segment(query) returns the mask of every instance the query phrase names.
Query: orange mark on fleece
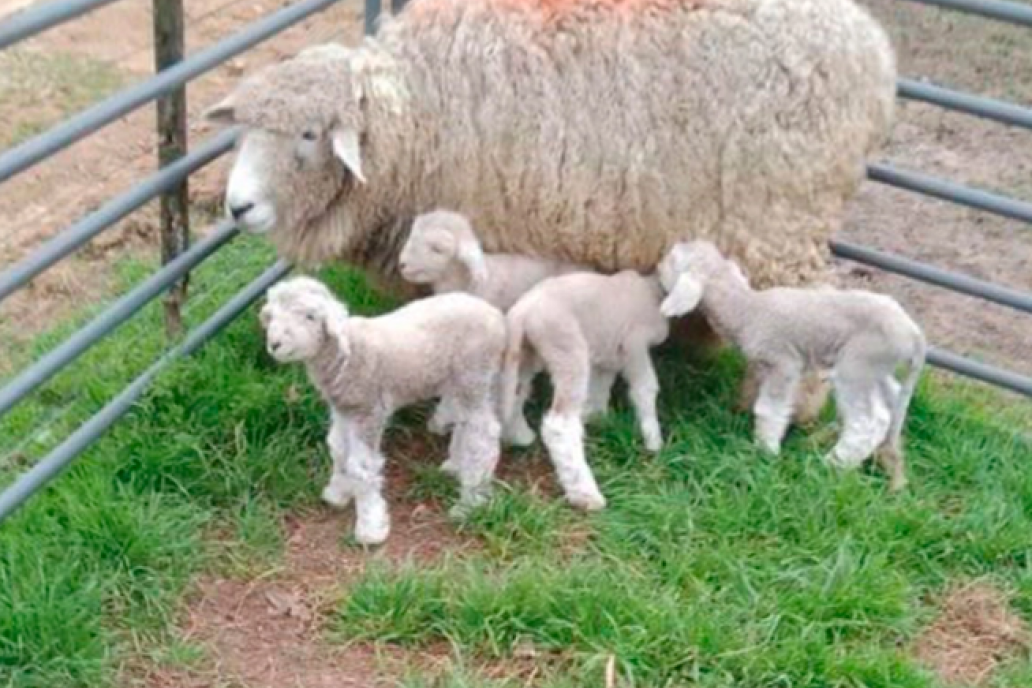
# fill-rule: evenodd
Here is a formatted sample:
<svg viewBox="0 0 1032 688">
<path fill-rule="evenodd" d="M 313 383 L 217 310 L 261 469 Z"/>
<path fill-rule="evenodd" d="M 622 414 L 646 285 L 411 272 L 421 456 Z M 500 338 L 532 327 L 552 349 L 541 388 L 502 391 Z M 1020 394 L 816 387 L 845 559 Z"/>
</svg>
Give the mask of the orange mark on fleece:
<svg viewBox="0 0 1032 688">
<path fill-rule="evenodd" d="M 680 9 L 696 9 L 707 4 L 707 0 L 466 0 L 468 9 L 479 11 L 521 11 L 536 15 L 546 23 L 563 20 L 585 12 L 601 11 L 625 16 L 643 13 L 670 12 Z M 408 11 L 414 14 L 437 14 L 440 10 L 456 8 L 454 0 L 414 0 Z"/>
</svg>

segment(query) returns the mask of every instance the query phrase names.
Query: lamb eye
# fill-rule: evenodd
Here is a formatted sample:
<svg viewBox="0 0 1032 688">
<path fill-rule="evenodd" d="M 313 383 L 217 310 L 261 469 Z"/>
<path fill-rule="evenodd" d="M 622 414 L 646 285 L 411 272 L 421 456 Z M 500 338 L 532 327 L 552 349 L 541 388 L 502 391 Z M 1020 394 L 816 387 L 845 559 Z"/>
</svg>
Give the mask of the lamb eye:
<svg viewBox="0 0 1032 688">
<path fill-rule="evenodd" d="M 316 140 L 317 136 L 314 131 L 306 131 L 302 133 L 302 138 L 307 141 L 312 141 Z"/>
<path fill-rule="evenodd" d="M 314 314 L 309 313 L 305 315 L 306 320 L 315 322 L 316 318 Z"/>
</svg>

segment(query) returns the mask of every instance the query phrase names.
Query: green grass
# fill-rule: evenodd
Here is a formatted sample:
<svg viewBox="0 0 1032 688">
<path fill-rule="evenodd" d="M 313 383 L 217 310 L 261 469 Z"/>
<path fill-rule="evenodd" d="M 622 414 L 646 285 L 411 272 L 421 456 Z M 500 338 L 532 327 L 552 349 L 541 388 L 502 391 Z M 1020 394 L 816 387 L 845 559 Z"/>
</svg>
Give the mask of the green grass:
<svg viewBox="0 0 1032 688">
<path fill-rule="evenodd" d="M 523 679 L 486 679 L 480 670 L 485 663 L 517 664 L 528 646 L 543 659 L 534 684 L 554 688 L 603 684 L 604 669 L 611 656 L 623 686 L 930 687 L 938 684 L 912 660 L 907 647 L 933 615 L 935 594 L 954 581 L 986 576 L 1013 592 L 1013 606 L 1032 619 L 1032 451 L 1028 408 L 969 387 L 926 380 L 913 406 L 908 432 L 911 489 L 892 497 L 878 471 L 841 475 L 825 468 L 819 458 L 828 448 L 795 431 L 780 460 L 765 458 L 752 446 L 748 418 L 729 410 L 742 364 L 733 355 L 703 360 L 671 347 L 658 357 L 666 447 L 656 458 L 644 454 L 621 392 L 616 412 L 589 432 L 590 459 L 610 506 L 588 517 L 518 481 L 500 486 L 496 498 L 457 527 L 482 543 L 432 564 L 392 564 L 377 556 L 326 621 L 326 641 L 394 644 L 413 649 L 450 646 L 455 659 L 444 671 L 430 676 L 417 663 L 401 685 L 447 688 L 524 686 Z M 121 666 L 139 656 L 179 666 L 202 663 L 204 650 L 175 636 L 175 619 L 190 580 L 203 571 L 247 578 L 275 564 L 282 552 L 282 516 L 314 507 L 327 469 L 325 410 L 296 366 L 276 366 L 266 357 L 253 309 L 192 359 L 170 370 L 126 419 L 0 529 L 0 687 L 114 686 Z M 165 348 L 156 304 L 6 418 L 0 430 L 0 481 L 5 483 L 53 446 Z M 262 242 L 234 242 L 195 275 L 188 321 L 195 324 L 272 260 Z M 339 269 L 325 275 L 359 312 L 375 312 L 391 305 L 355 275 Z M 433 467 L 412 466 L 416 476 L 406 498 L 448 503 L 455 487 Z M 994 687 L 1028 686 L 1032 664 L 1019 658 L 999 672 Z M 123 264 L 120 277 L 128 285 L 152 268 L 145 261 Z M 36 354 L 55 344 L 74 325 L 70 323 L 36 342 Z M 422 432 L 420 413 L 403 415 L 404 432 Z M 525 452 L 509 460 L 540 461 L 539 452 Z"/>
</svg>

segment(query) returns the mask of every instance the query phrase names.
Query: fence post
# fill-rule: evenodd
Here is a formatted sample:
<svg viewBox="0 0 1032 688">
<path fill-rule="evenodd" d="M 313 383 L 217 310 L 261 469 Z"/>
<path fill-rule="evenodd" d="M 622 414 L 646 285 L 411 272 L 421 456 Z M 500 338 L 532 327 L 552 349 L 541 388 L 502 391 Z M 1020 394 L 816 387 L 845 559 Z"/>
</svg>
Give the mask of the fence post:
<svg viewBox="0 0 1032 688">
<path fill-rule="evenodd" d="M 187 153 L 187 122 L 186 89 L 185 85 L 157 99 L 158 166 L 164 168 Z M 153 27 L 155 62 L 155 71 L 159 72 L 180 62 L 184 55 L 184 15 L 183 0 L 153 0 Z M 160 199 L 161 253 L 162 265 L 167 264 L 189 247 L 189 183 L 185 177 L 180 184 L 162 195 Z M 164 300 L 166 336 L 177 337 L 182 331 L 181 307 L 186 298 L 189 278 L 188 274 L 170 288 Z"/>
</svg>

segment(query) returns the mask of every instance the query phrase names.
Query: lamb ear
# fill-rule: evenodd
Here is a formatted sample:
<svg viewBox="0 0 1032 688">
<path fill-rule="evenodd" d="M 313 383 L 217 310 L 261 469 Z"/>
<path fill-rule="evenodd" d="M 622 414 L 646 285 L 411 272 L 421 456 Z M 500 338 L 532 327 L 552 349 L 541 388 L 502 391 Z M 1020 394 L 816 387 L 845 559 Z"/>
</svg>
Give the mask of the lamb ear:
<svg viewBox="0 0 1032 688">
<path fill-rule="evenodd" d="M 220 101 L 206 110 L 203 114 L 204 119 L 210 122 L 220 124 L 231 124 L 235 123 L 235 110 L 236 106 L 234 94 L 230 94 Z"/>
<path fill-rule="evenodd" d="M 678 278 L 673 288 L 661 304 L 660 311 L 664 317 L 670 318 L 682 315 L 695 309 L 698 305 L 702 297 L 703 288 L 701 282 L 686 274 L 682 274 Z"/>
<path fill-rule="evenodd" d="M 319 307 L 323 328 L 326 335 L 336 340 L 340 354 L 345 360 L 350 356 L 350 343 L 347 325 L 349 317 L 348 309 L 344 304 L 332 299 L 327 299 L 321 303 Z"/>
<path fill-rule="evenodd" d="M 331 135 L 334 154 L 362 184 L 368 183 L 362 171 L 360 144 L 358 133 L 351 129 L 340 128 L 333 131 Z"/>
<path fill-rule="evenodd" d="M 478 242 L 466 240 L 460 243 L 456 255 L 459 260 L 466 266 L 469 271 L 473 285 L 481 285 L 488 279 L 487 268 L 483 252 Z"/>
</svg>

